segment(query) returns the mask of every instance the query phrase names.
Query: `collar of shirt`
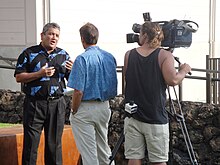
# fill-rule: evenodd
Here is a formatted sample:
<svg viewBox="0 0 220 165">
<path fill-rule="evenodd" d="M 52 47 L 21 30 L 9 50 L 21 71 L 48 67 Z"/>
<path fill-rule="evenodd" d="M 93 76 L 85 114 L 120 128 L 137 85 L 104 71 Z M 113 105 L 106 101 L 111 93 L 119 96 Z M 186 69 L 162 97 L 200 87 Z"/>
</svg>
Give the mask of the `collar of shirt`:
<svg viewBox="0 0 220 165">
<path fill-rule="evenodd" d="M 99 47 L 95 45 L 93 45 L 88 47 L 84 50 L 87 51 L 93 49 L 99 49 Z"/>
<path fill-rule="evenodd" d="M 46 49 L 43 47 L 41 41 L 39 45 L 41 49 L 41 50 L 45 52 L 47 54 L 48 54 Z M 55 52 L 57 52 L 57 47 L 50 53 L 51 54 Z"/>
</svg>

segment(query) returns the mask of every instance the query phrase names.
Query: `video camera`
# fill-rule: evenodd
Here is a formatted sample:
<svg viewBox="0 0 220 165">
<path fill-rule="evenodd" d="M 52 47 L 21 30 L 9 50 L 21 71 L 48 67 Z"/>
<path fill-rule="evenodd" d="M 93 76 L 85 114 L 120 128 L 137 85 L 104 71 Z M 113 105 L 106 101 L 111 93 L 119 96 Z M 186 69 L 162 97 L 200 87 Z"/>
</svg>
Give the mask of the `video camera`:
<svg viewBox="0 0 220 165">
<path fill-rule="evenodd" d="M 198 29 L 199 27 L 197 23 L 189 20 L 181 20 L 173 19 L 175 20 L 167 21 L 158 21 L 153 23 L 158 23 L 161 27 L 164 35 L 164 39 L 161 43 L 161 46 L 164 47 L 174 48 L 185 47 L 190 47 L 192 42 L 192 33 L 195 33 Z M 134 33 L 131 33 L 127 34 L 127 43 L 131 43 L 138 42 L 139 44 L 139 36 L 137 33 L 140 33 L 141 25 L 136 23 L 135 23 L 131 29 L 136 33 Z M 144 21 L 151 21 L 150 13 L 146 12 L 148 13 L 143 13 Z M 192 24 L 196 25 L 196 28 L 194 28 L 193 29 Z"/>
</svg>

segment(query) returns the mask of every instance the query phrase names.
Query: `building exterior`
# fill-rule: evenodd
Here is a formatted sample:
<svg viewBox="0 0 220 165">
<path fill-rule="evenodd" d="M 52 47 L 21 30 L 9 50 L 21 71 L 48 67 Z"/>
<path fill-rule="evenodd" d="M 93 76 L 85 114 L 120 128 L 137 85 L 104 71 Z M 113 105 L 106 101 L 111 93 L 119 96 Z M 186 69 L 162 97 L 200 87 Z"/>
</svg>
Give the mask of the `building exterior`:
<svg viewBox="0 0 220 165">
<path fill-rule="evenodd" d="M 135 23 L 143 23 L 143 18 L 142 14 L 149 11 L 153 21 L 168 21 L 174 19 L 196 21 L 199 25 L 199 29 L 193 36 L 193 44 L 188 48 L 178 48 L 174 50 L 174 55 L 179 57 L 181 62 L 189 63 L 194 68 L 200 68 L 205 69 L 205 65 L 206 55 L 212 54 L 215 58 L 220 56 L 220 50 L 217 46 L 220 39 L 216 36 L 220 36 L 215 29 L 219 29 L 220 23 L 214 21 L 220 14 L 216 9 L 220 8 L 220 3 L 215 0 L 168 0 L 170 1 L 158 0 L 151 1 L 141 0 L 136 1 L 132 0 L 83 0 L 79 1 L 67 0 L 59 1 L 61 0 L 1 0 L 0 3 L 0 65 L 7 65 L 6 61 L 1 60 L 1 57 L 13 58 L 17 58 L 20 52 L 26 47 L 40 43 L 40 35 L 43 25 L 48 22 L 57 22 L 61 27 L 61 38 L 59 42 L 59 46 L 67 50 L 73 59 L 79 54 L 84 51 L 80 41 L 79 33 L 79 29 L 84 23 L 89 22 L 94 23 L 99 29 L 100 33 L 99 46 L 113 53 L 117 59 L 118 66 L 122 66 L 124 54 L 127 50 L 137 46 L 136 42 L 131 44 L 126 43 L 126 33 L 132 33 L 132 25 Z M 184 80 L 183 89 L 184 91 L 183 100 L 200 101 L 205 101 L 205 82 L 197 80 L 188 80 Z M 13 76 L 14 70 L 10 69 L 0 68 L 0 89 L 20 90 L 20 84 L 17 84 Z M 205 76 L 205 73 L 197 73 L 193 72 L 192 75 Z M 119 75 L 119 83 L 121 81 Z M 121 88 L 120 83 L 118 88 Z M 192 96 L 192 91 L 194 91 Z"/>
<path fill-rule="evenodd" d="M 0 3 L 0 57 L 11 58 L 17 58 L 20 52 L 26 47 L 38 43 L 38 34 L 40 34 L 40 30 L 38 27 L 42 28 L 43 24 L 42 9 L 42 2 L 37 0 L 1 0 Z M 13 77 L 14 70 L 8 69 L 0 68 L 0 88 L 3 89 L 20 90 L 20 84 L 16 83 L 14 76 Z M 2 65 L 7 65 L 6 61 L 1 60 L 0 63 Z"/>
</svg>

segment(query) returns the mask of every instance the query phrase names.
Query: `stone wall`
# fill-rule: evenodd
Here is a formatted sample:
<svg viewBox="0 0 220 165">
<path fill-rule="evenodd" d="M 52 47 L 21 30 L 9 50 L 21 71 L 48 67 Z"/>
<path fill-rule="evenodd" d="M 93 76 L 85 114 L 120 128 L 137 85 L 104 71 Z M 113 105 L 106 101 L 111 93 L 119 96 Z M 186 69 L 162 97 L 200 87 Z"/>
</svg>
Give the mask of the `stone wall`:
<svg viewBox="0 0 220 165">
<path fill-rule="evenodd" d="M 4 90 L 0 90 L 0 122 L 7 123 L 22 123 L 23 115 L 23 103 L 25 95 L 24 93 L 18 91 Z M 70 103 L 71 98 L 66 96 L 65 97 L 67 104 L 66 115 L 66 119 L 65 123 L 68 124 L 69 124 L 70 105 L 71 101 Z"/>
<path fill-rule="evenodd" d="M 168 164 L 181 165 L 194 164 L 189 158 L 187 147 L 191 148 L 189 144 L 185 142 L 184 138 L 184 134 L 189 135 L 189 139 L 192 144 L 194 154 L 199 164 L 204 165 L 220 165 L 220 108 L 218 105 L 214 105 L 198 102 L 190 102 L 188 101 L 180 102 L 181 110 L 178 108 L 180 107 L 177 101 L 173 101 L 174 106 L 171 109 L 168 102 L 167 105 L 167 109 L 170 114 L 171 136 L 171 140 L 172 144 L 170 146 L 173 151 L 170 153 L 171 157 L 170 160 L 172 161 Z M 123 141 L 120 145 L 116 145 L 123 131 L 123 121 L 125 116 L 124 111 L 123 96 L 118 96 L 111 100 L 110 101 L 110 105 L 113 113 L 111 119 L 109 127 L 109 144 L 112 149 L 116 149 L 116 146 L 120 147 L 116 151 L 115 162 L 116 160 L 116 165 L 123 165 L 128 164 L 124 157 Z M 22 111 L 22 106 L 24 98 L 24 94 L 20 92 L 16 92 L 8 90 L 0 90 L 0 122 L 13 123 L 22 123 L 23 112 Z M 69 117 L 71 98 L 66 96 L 66 99 L 68 106 L 66 110 L 66 124 L 69 124 Z M 143 160 L 143 165 L 148 165 L 148 160 L 146 155 L 146 159 Z M 186 129 L 181 130 L 181 126 Z"/>
<path fill-rule="evenodd" d="M 191 102 L 187 101 L 178 103 L 178 101 L 174 99 L 173 106 L 168 101 L 167 105 L 167 109 L 170 114 L 169 116 L 171 129 L 170 133 L 171 135 L 171 140 L 172 144 L 170 146 L 173 151 L 169 155 L 173 155 L 170 160 L 169 164 L 178 165 L 188 165 L 192 164 L 196 165 L 196 161 L 202 165 L 220 165 L 220 108 L 218 105 L 214 105 L 198 102 Z M 120 134 L 123 130 L 124 109 L 123 98 L 122 96 L 118 96 L 113 100 L 111 100 L 111 104 L 113 111 L 112 119 L 111 119 L 109 131 L 109 143 L 112 148 L 114 148 L 120 136 Z M 119 148 L 116 156 L 116 162 L 121 165 L 126 165 L 127 163 L 124 157 L 123 153 L 124 149 L 122 144 Z M 194 154 L 196 159 L 191 161 L 188 152 L 187 147 L 193 149 L 190 155 Z M 183 139 L 187 139 L 183 135 L 187 136 L 187 133 L 192 146 L 192 147 Z M 148 164 L 147 155 L 145 160 L 143 160 L 143 164 Z"/>
</svg>

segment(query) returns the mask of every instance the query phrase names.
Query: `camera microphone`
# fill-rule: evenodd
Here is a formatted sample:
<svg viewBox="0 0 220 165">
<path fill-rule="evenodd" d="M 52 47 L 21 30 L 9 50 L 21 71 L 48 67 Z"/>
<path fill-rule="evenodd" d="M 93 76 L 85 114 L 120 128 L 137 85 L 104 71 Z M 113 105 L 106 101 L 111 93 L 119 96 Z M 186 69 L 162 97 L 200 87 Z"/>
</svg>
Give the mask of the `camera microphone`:
<svg viewBox="0 0 220 165">
<path fill-rule="evenodd" d="M 130 102 L 125 104 L 125 111 L 129 113 L 129 114 L 133 114 L 137 112 L 137 108 L 138 106 L 133 102 L 135 101 L 130 101 Z"/>
</svg>

